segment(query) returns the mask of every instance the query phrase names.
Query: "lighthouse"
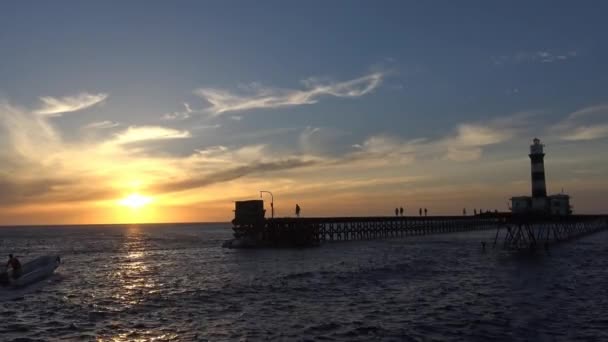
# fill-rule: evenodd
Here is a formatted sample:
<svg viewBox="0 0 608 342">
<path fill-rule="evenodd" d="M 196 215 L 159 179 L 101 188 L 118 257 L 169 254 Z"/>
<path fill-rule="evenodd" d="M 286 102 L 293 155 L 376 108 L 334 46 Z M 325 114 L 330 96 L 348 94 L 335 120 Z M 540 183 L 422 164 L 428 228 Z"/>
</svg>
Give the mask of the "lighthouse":
<svg viewBox="0 0 608 342">
<path fill-rule="evenodd" d="M 530 145 L 530 153 L 529 155 L 531 162 L 532 197 L 536 199 L 537 198 L 544 198 L 547 196 L 545 179 L 544 160 L 545 155 L 543 149 L 544 145 L 540 143 L 540 139 L 535 138 L 532 145 Z"/>
<path fill-rule="evenodd" d="M 529 155 L 531 163 L 531 180 L 532 196 L 516 196 L 511 198 L 512 205 L 511 208 L 513 214 L 529 214 L 556 215 L 563 216 L 572 214 L 572 208 L 570 204 L 570 196 L 563 193 L 547 196 L 544 163 L 544 146 L 538 138 L 534 138 L 533 143 L 530 147 L 530 151 Z"/>
</svg>

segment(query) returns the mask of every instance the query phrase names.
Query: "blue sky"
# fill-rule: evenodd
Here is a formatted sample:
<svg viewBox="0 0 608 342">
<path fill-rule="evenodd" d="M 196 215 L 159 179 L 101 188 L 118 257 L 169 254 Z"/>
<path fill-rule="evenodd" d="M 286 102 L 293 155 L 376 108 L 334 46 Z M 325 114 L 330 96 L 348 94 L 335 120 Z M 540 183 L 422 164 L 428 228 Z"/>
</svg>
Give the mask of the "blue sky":
<svg viewBox="0 0 608 342">
<path fill-rule="evenodd" d="M 398 202 L 420 202 L 444 213 L 460 210 L 461 203 L 502 205 L 504 198 L 528 189 L 527 145 L 535 135 L 544 140 L 554 168 L 548 167 L 549 190 L 564 186 L 578 198 L 581 211 L 603 211 L 596 201 L 604 195 L 608 128 L 608 86 L 605 2 L 519 1 L 502 2 L 473 1 L 451 2 L 362 1 L 256 2 L 232 1 L 22 2 L 3 4 L 0 14 L 0 98 L 4 136 L 1 140 L 5 165 L 0 183 L 11 190 L 3 202 L 10 222 L 22 222 L 26 213 L 69 199 L 69 191 L 100 195 L 77 199 L 80 212 L 98 211 L 122 192 L 110 173 L 131 174 L 123 182 L 143 183 L 137 191 L 168 198 L 165 203 L 177 213 L 147 220 L 227 219 L 230 214 L 219 214 L 234 200 L 257 194 L 254 185 L 282 190 L 286 208 L 301 200 L 317 214 L 348 213 L 348 203 L 358 203 L 365 213 L 376 214 Z M 313 191 L 294 186 L 351 182 L 327 191 L 342 196 L 329 204 L 314 200 Z M 69 162 L 79 150 L 98 162 L 94 169 L 76 168 Z M 92 178 L 114 191 L 101 194 L 88 187 Z M 99 215 L 82 215 L 64 208 L 68 216 L 96 222 Z M 468 187 L 478 189 L 478 200 L 463 195 Z M 112 160 L 122 160 L 127 170 L 115 171 Z M 240 190 L 211 197 L 229 185 Z M 385 187 L 361 185 L 363 181 L 389 184 Z M 217 176 L 239 169 L 236 178 Z M 153 165 L 169 170 L 161 177 Z M 196 209 L 204 208 L 205 215 L 190 214 Z M 103 150 L 113 142 L 115 150 Z M 32 186 L 37 191 L 18 190 Z"/>
</svg>

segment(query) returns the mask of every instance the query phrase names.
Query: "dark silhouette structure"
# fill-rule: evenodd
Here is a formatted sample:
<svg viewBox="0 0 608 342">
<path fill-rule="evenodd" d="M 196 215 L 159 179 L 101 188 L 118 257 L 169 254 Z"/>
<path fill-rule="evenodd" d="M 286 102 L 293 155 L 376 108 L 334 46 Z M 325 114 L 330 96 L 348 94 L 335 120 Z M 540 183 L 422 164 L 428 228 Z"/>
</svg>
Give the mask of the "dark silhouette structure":
<svg viewBox="0 0 608 342">
<path fill-rule="evenodd" d="M 236 201 L 235 219 L 232 221 L 235 239 L 227 242 L 223 246 L 234 248 L 284 246 L 313 246 L 325 241 L 375 239 L 487 229 L 496 229 L 495 247 L 501 239 L 504 249 L 533 249 L 537 246 L 547 246 L 556 242 L 566 241 L 580 236 L 608 228 L 608 215 L 531 216 L 513 215 L 509 213 L 495 213 L 490 211 L 482 215 L 468 216 L 395 217 L 390 216 L 372 217 L 330 217 L 308 218 L 264 218 L 262 201 Z"/>
<path fill-rule="evenodd" d="M 297 203 L 296 205 L 295 208 L 295 213 L 297 217 L 300 217 L 301 208 L 300 207 Z"/>
</svg>

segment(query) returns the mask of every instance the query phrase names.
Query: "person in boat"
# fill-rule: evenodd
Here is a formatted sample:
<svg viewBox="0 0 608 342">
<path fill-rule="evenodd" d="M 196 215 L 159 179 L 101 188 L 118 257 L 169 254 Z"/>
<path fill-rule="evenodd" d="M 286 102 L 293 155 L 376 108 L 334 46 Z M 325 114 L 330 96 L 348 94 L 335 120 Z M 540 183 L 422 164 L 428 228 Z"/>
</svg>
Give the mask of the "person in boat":
<svg viewBox="0 0 608 342">
<path fill-rule="evenodd" d="M 19 260 L 11 254 L 9 254 L 9 260 L 6 267 L 8 268 L 8 267 L 12 268 L 13 272 L 12 273 L 13 278 L 17 279 L 21 275 L 22 267 L 21 269 L 21 264 Z"/>
</svg>

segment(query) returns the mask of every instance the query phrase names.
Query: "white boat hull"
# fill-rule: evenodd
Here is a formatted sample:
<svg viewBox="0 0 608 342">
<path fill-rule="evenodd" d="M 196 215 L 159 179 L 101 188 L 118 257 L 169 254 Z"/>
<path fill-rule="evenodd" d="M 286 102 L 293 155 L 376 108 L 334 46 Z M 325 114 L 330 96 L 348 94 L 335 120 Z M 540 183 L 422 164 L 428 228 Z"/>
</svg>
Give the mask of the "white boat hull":
<svg viewBox="0 0 608 342">
<path fill-rule="evenodd" d="M 22 287 L 39 281 L 53 274 L 55 270 L 60 264 L 60 257 L 56 255 L 48 255 L 39 257 L 22 265 L 22 269 L 21 276 L 16 279 L 13 278 L 12 272 L 8 272 L 8 284 L 4 284 L 13 287 Z"/>
</svg>

